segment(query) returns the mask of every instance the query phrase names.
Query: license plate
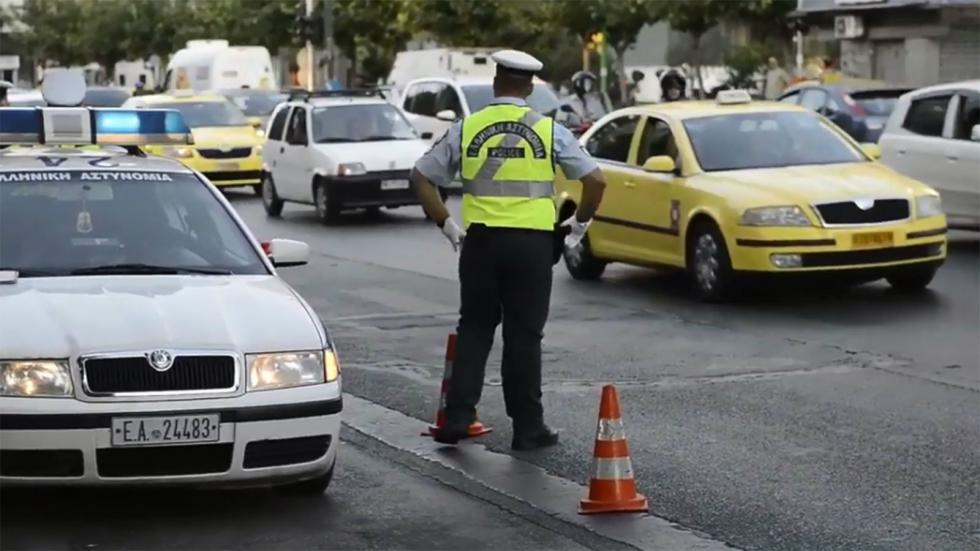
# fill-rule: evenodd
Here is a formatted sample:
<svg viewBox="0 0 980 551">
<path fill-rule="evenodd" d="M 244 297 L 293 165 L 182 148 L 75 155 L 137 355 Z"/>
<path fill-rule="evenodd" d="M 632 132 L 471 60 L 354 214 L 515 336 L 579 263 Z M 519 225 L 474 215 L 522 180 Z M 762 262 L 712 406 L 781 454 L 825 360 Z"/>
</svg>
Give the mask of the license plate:
<svg viewBox="0 0 980 551">
<path fill-rule="evenodd" d="M 219 171 L 237 171 L 240 167 L 239 163 L 235 162 L 219 162 L 217 167 Z"/>
<path fill-rule="evenodd" d="M 217 442 L 220 436 L 220 421 L 219 414 L 197 415 L 147 417 L 113 417 L 112 422 L 112 438 L 111 442 L 113 446 L 129 446 L 192 443 L 197 442 Z"/>
<path fill-rule="evenodd" d="M 381 190 L 394 190 L 409 189 L 409 180 L 381 180 Z"/>
<path fill-rule="evenodd" d="M 885 247 L 893 245 L 893 234 L 890 232 L 874 232 L 870 233 L 860 233 L 852 235 L 852 246 L 856 248 L 865 247 Z"/>
</svg>

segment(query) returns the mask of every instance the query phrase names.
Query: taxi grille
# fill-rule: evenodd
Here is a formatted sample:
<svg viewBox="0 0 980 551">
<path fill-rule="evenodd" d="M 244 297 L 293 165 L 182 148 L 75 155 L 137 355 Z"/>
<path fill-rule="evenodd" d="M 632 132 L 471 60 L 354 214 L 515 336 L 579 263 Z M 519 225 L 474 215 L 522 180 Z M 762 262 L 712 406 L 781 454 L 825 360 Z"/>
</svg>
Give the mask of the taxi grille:
<svg viewBox="0 0 980 551">
<path fill-rule="evenodd" d="M 172 367 L 165 371 L 158 371 L 152 367 L 144 356 L 100 358 L 90 358 L 82 362 L 86 393 L 92 395 L 108 395 L 132 392 L 174 392 L 204 390 L 232 390 L 236 385 L 235 375 L 236 363 L 231 356 L 178 356 L 174 358 Z"/>
<path fill-rule="evenodd" d="M 909 202 L 905 199 L 879 199 L 874 201 L 873 205 L 866 210 L 861 208 L 853 201 L 847 201 L 815 205 L 825 225 L 871 224 L 902 220 L 906 219 L 910 216 Z"/>
<path fill-rule="evenodd" d="M 252 148 L 248 147 L 240 147 L 227 150 L 208 148 L 204 148 L 196 150 L 203 157 L 213 159 L 243 158 L 251 155 Z"/>
</svg>

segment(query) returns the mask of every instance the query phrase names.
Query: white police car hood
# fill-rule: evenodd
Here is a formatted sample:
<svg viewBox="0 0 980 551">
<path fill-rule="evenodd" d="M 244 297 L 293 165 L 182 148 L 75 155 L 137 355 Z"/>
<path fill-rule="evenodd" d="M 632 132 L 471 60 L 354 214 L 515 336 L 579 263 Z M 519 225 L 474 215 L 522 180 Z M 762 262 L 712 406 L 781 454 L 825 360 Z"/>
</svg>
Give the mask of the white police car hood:
<svg viewBox="0 0 980 551">
<path fill-rule="evenodd" d="M 351 163 L 358 162 L 364 164 L 366 172 L 380 172 L 396 170 L 410 170 L 418 159 L 427 152 L 430 144 L 420 139 L 406 140 L 377 141 L 367 142 L 349 142 L 316 144 L 316 150 L 325 157 L 325 161 L 317 165 L 322 167 L 331 165 L 335 166 L 341 163 Z M 328 175 L 335 175 L 334 171 Z"/>
<path fill-rule="evenodd" d="M 274 276 L 114 276 L 22 278 L 12 284 L 0 284 L 0 358 L 70 358 L 97 352 L 194 349 L 235 351 L 243 353 L 317 349 L 322 347 L 318 324 L 305 302 L 283 282 Z"/>
</svg>

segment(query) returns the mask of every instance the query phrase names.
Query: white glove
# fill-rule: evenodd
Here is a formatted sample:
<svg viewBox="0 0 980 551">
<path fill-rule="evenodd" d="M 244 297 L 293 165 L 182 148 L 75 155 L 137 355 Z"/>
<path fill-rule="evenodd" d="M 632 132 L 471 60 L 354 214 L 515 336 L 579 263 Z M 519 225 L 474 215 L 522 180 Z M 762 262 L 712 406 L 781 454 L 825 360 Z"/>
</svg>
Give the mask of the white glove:
<svg viewBox="0 0 980 551">
<path fill-rule="evenodd" d="M 574 213 L 570 218 L 561 223 L 561 227 L 570 227 L 571 230 L 569 234 L 565 236 L 564 243 L 566 248 L 573 248 L 579 245 L 586 233 L 592 221 L 591 219 L 582 223 L 578 221 Z"/>
<path fill-rule="evenodd" d="M 456 222 L 451 217 L 446 219 L 440 229 L 443 234 L 449 241 L 452 246 L 454 251 L 458 251 L 463 241 L 466 236 L 466 232 L 458 226 Z"/>
</svg>

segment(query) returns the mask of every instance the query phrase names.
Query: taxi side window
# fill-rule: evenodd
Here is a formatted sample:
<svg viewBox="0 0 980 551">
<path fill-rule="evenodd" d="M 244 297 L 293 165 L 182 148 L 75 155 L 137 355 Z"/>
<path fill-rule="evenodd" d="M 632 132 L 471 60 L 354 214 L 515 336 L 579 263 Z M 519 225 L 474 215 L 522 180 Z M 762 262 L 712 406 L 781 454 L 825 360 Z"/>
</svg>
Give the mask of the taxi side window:
<svg viewBox="0 0 980 551">
<path fill-rule="evenodd" d="M 286 136 L 287 143 L 291 145 L 306 145 L 308 142 L 306 109 L 302 107 L 294 107 Z"/>
<path fill-rule="evenodd" d="M 631 142 L 639 120 L 638 114 L 616 118 L 608 122 L 593 134 L 586 143 L 586 150 L 595 158 L 623 163 L 627 163 Z"/>
<path fill-rule="evenodd" d="M 283 137 L 283 132 L 290 109 L 287 105 L 278 110 L 270 127 L 268 138 L 270 140 L 277 141 L 281 141 Z"/>
<path fill-rule="evenodd" d="M 656 156 L 669 156 L 677 162 L 678 150 L 673 136 L 669 126 L 665 121 L 653 118 L 648 118 L 641 137 L 635 165 L 642 165 L 648 158 Z"/>
</svg>

